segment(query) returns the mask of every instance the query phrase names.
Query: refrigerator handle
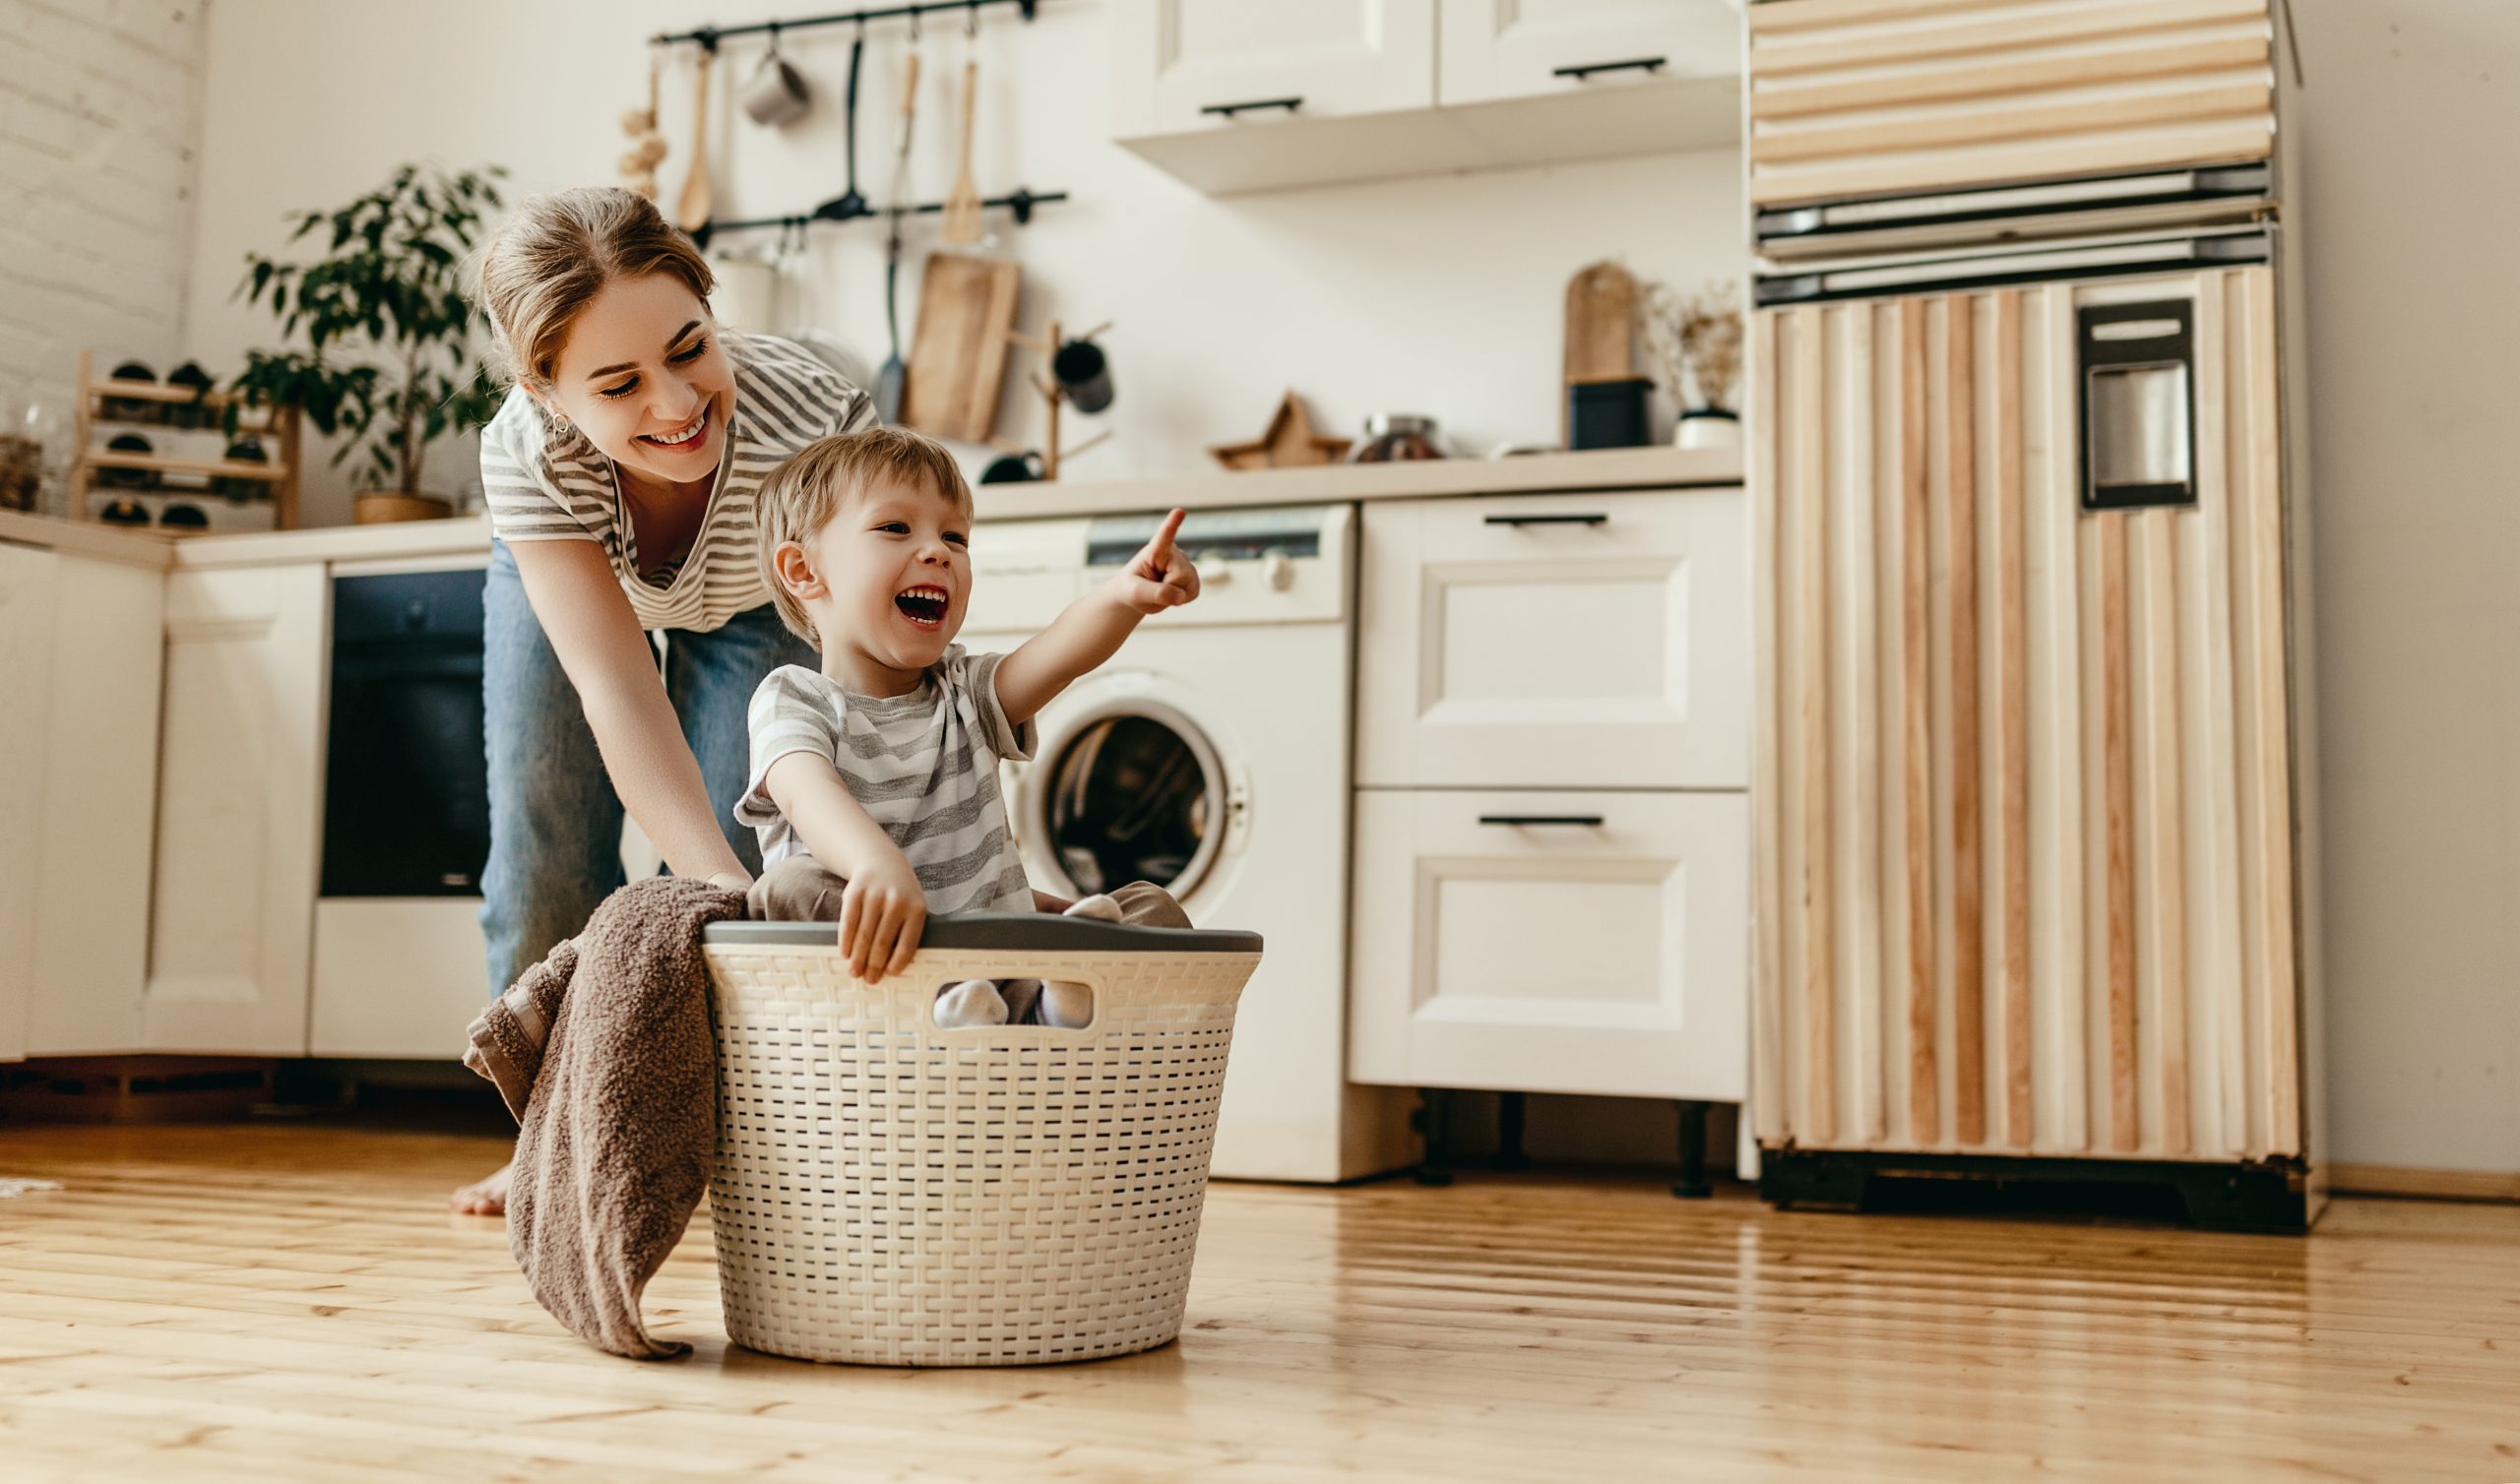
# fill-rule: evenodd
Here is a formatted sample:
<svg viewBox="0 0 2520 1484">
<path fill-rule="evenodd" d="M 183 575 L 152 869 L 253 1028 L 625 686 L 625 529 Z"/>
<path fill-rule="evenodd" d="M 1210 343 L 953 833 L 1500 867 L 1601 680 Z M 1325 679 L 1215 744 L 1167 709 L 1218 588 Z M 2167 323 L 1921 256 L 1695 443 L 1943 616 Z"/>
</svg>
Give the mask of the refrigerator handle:
<svg viewBox="0 0 2520 1484">
<path fill-rule="evenodd" d="M 2194 462 L 2194 342 L 2192 299 L 2089 306 L 2077 312 L 2077 353 L 2083 456 L 2080 505 L 2085 512 L 2195 504 L 2196 496 Z"/>
</svg>

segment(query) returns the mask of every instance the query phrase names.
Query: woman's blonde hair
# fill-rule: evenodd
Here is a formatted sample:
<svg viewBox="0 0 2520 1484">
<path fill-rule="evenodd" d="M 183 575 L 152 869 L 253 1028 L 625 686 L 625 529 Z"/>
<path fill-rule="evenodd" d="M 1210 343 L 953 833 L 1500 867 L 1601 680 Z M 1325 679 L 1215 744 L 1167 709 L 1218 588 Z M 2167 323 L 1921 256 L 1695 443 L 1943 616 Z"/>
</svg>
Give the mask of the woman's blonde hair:
<svg viewBox="0 0 2520 1484">
<path fill-rule="evenodd" d="M 506 376 L 538 389 L 548 387 L 576 317 L 609 282 L 662 273 L 677 278 L 705 303 L 715 283 L 712 273 L 691 239 L 667 222 L 652 202 L 626 188 L 590 186 L 565 190 L 525 200 L 479 255 L 474 300 L 492 325 Z"/>
<path fill-rule="evenodd" d="M 773 559 L 783 542 L 806 540 L 839 514 L 850 497 L 885 482 L 923 488 L 953 503 L 967 518 L 973 510 L 973 494 L 953 456 L 937 442 L 904 428 L 875 426 L 817 440 L 778 466 L 761 482 L 755 501 L 759 564 L 780 617 L 788 630 L 820 650 L 821 642 L 800 601 L 780 582 Z"/>
</svg>

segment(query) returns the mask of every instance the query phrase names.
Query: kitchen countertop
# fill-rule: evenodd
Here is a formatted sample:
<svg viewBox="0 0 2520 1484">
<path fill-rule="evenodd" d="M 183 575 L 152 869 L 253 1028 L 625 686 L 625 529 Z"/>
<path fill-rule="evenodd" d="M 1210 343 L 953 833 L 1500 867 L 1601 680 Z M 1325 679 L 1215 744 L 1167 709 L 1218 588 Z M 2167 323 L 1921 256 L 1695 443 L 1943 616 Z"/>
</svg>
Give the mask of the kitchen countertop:
<svg viewBox="0 0 2520 1484">
<path fill-rule="evenodd" d="M 1535 455 L 1504 460 L 1469 459 L 1200 474 L 1165 479 L 1000 484 L 976 486 L 976 515 L 982 521 L 1158 511 L 1176 504 L 1189 510 L 1454 496 L 1738 485 L 1744 474 L 1740 449 L 1689 450 L 1657 447 Z M 484 517 L 386 525 L 329 526 L 294 531 L 179 537 L 0 511 L 0 541 L 162 569 L 268 565 L 311 561 L 391 560 L 482 552 L 490 539 Z"/>
</svg>

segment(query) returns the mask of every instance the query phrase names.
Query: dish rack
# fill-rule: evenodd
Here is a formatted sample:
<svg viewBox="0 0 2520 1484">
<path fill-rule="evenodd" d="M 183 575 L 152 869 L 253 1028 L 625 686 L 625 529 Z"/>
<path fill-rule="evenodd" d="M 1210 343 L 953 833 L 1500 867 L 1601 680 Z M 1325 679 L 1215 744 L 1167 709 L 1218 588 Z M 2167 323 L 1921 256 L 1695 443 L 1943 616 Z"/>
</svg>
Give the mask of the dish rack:
<svg viewBox="0 0 2520 1484">
<path fill-rule="evenodd" d="M 972 913 L 930 918 L 908 970 L 874 986 L 851 977 L 828 923 L 719 923 L 704 933 L 719 1061 L 719 1144 L 710 1205 L 727 1333 L 740 1345 L 801 1359 L 896 1366 L 998 1366 L 1072 1361 L 1131 1353 L 1170 1342 L 1181 1329 L 1236 1004 L 1263 952 L 1257 933 L 1136 927 L 1045 914 Z M 1022 1025 L 941 1029 L 932 1017 L 937 988 L 965 978 L 1039 978 L 1088 984 L 1096 1014 L 1082 1029 Z"/>
</svg>

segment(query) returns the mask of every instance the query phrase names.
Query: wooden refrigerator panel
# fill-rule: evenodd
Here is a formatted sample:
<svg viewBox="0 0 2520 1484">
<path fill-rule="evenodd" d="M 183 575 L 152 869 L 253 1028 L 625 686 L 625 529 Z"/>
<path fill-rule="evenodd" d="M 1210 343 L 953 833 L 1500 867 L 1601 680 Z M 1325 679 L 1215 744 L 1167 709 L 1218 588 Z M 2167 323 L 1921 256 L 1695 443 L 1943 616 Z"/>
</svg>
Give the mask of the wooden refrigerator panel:
<svg viewBox="0 0 2520 1484">
<path fill-rule="evenodd" d="M 2284 513 L 2275 406 L 2272 270 L 2250 269 L 1762 310 L 1753 323 L 1756 942 L 1756 1134 L 1771 1146 L 2223 1159 L 2301 1153 Z M 2076 308 L 2170 299 L 2193 301 L 2195 505 L 2086 514 L 2080 504 Z"/>
<path fill-rule="evenodd" d="M 2272 152 L 2275 114 L 2272 27 L 2265 0 L 2096 0 L 2068 5 L 2049 0 L 1774 0 L 1748 9 L 1747 102 L 1751 201 L 1763 206 L 2268 158 Z"/>
</svg>

